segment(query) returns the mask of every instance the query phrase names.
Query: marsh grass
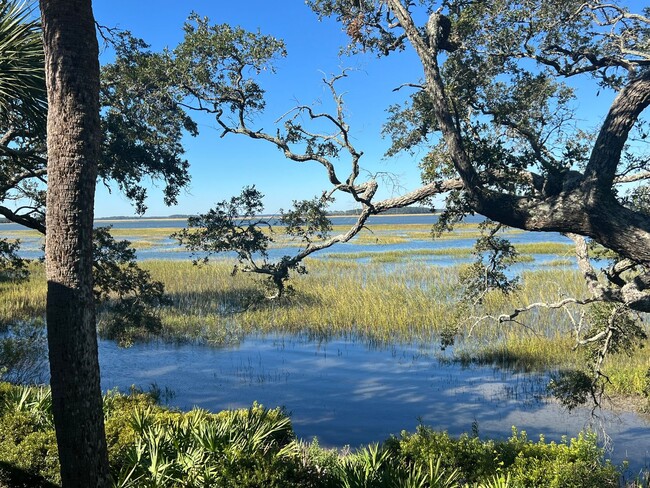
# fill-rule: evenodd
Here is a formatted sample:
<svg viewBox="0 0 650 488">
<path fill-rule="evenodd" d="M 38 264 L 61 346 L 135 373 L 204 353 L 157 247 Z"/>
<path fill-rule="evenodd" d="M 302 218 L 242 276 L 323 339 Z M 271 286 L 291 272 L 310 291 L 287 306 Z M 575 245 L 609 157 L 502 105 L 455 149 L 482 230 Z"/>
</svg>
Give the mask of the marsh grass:
<svg viewBox="0 0 650 488">
<path fill-rule="evenodd" d="M 453 353 L 460 361 L 494 365 L 521 371 L 543 371 L 558 368 L 582 368 L 586 363 L 583 351 L 574 349 L 572 322 L 569 313 L 579 316 L 579 309 L 533 311 L 521 317 L 521 323 L 499 323 L 487 320 L 477 323 L 472 311 L 458 308 L 459 289 L 458 276 L 459 267 L 435 267 L 412 263 L 389 266 L 385 263 L 330 260 L 308 260 L 309 274 L 294 277 L 295 295 L 278 301 L 259 300 L 262 292 L 252 284 L 250 277 L 240 274 L 231 277 L 232 263 L 221 261 L 197 268 L 186 262 L 154 261 L 143 263 L 155 278 L 165 282 L 174 305 L 161 311 L 165 335 L 170 339 L 197 340 L 216 344 L 233 343 L 248 335 L 282 332 L 301 335 L 312 339 L 325 340 L 335 337 L 348 337 L 364 340 L 373 345 L 382 346 L 403 343 L 438 344 L 440 335 L 451 323 L 459 323 L 459 337 Z M 587 296 L 585 285 L 577 270 L 558 268 L 523 272 L 521 289 L 509 295 L 494 292 L 485 297 L 485 313 L 496 315 L 537 302 L 552 302 L 563 296 Z M 643 393 L 644 376 L 650 365 L 644 349 L 629 356 L 621 355 L 607 361 L 606 372 L 612 378 L 611 391 L 628 394 Z"/>
<path fill-rule="evenodd" d="M 349 261 L 366 260 L 374 262 L 398 262 L 410 260 L 414 257 L 441 256 L 446 256 L 462 258 L 470 257 L 472 252 L 472 248 L 455 247 L 453 248 L 427 249 L 415 249 L 382 251 L 364 251 L 345 253 L 341 252 L 337 253 L 325 253 L 322 257 L 333 260 Z"/>
<path fill-rule="evenodd" d="M 0 281 L 0 326 L 0 333 L 4 330 L 8 324 L 18 322 L 27 322 L 37 318 L 44 317 L 45 312 L 46 284 L 44 268 L 42 264 L 38 263 L 30 263 L 29 268 L 30 274 L 28 279 L 22 282 L 10 281 Z"/>
<path fill-rule="evenodd" d="M 561 256 L 570 256 L 574 255 L 575 251 L 574 245 L 567 243 L 567 244 L 555 242 L 539 242 L 535 243 L 527 243 L 515 244 L 515 249 L 522 254 L 553 254 Z"/>
<path fill-rule="evenodd" d="M 142 267 L 150 271 L 154 279 L 163 281 L 174 305 L 159 310 L 163 325 L 162 337 L 167 340 L 200 342 L 219 345 L 236 343 L 249 334 L 283 332 L 302 335 L 311 338 L 351 337 L 382 345 L 405 343 L 437 344 L 441 335 L 451 324 L 459 323 L 459 336 L 453 353 L 462 360 L 526 370 L 546 370 L 558 367 L 582 367 L 586 362 L 580 351 L 573 351 L 571 320 L 563 310 L 532 312 L 526 315 L 522 324 L 499 324 L 487 320 L 475 326 L 471 311 L 458 306 L 461 291 L 457 276 L 462 265 L 435 267 L 421 262 L 429 256 L 444 256 L 461 259 L 471 258 L 471 247 L 378 252 L 332 253 L 320 255 L 328 259 L 307 259 L 308 274 L 295 276 L 292 282 L 296 294 L 278 301 L 263 300 L 264 291 L 248 275 L 240 274 L 231 277 L 234 261 L 218 260 L 206 266 L 197 267 L 186 261 L 141 261 Z M 509 296 L 494 292 L 486 297 L 484 313 L 496 315 L 539 301 L 552 302 L 564 296 L 587 296 L 584 281 L 576 270 L 553 265 L 524 272 L 521 289 Z M 24 283 L 0 282 L 0 325 L 44 316 L 46 287 L 42 264 L 32 263 L 32 276 Z M 650 366 L 646 351 L 650 345 L 647 341 L 646 349 L 611 359 L 606 370 L 612 381 L 611 390 L 625 394 L 643 392 L 646 372 Z M 537 243 L 517 246 L 524 262 L 534 259 L 527 253 L 572 255 L 572 246 L 555 243 Z M 148 243 L 167 237 L 172 229 L 137 229 L 137 235 Z M 122 236 L 134 235 L 134 229 L 120 229 Z M 474 232 L 471 224 L 464 230 Z"/>
<path fill-rule="evenodd" d="M 0 230 L 0 238 L 16 239 L 20 239 L 28 237 L 43 237 L 43 235 L 37 231 L 33 230 L 22 229 L 20 230 L 14 230 L 8 231 Z"/>
<path fill-rule="evenodd" d="M 565 258 L 567 259 L 556 259 L 543 263 L 544 266 L 551 267 L 560 267 L 575 266 L 577 262 L 573 259 Z"/>
</svg>

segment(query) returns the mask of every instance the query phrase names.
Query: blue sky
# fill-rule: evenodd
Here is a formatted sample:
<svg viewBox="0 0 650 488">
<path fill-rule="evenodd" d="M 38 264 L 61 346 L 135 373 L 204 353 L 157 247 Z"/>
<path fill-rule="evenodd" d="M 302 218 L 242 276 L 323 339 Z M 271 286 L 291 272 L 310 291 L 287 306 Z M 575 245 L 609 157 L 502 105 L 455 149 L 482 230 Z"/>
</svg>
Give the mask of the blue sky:
<svg viewBox="0 0 650 488">
<path fill-rule="evenodd" d="M 419 81 L 422 77 L 421 65 L 411 49 L 380 59 L 371 54 L 339 58 L 340 49 L 348 40 L 338 23 L 328 18 L 319 23 L 316 15 L 300 0 L 283 1 L 243 0 L 237 2 L 196 0 L 174 1 L 93 0 L 95 18 L 101 25 L 129 30 L 152 45 L 152 49 L 174 48 L 181 40 L 183 23 L 192 11 L 210 18 L 212 23 L 227 23 L 282 38 L 286 44 L 288 56 L 277 63 L 277 75 L 263 74 L 262 85 L 266 90 L 267 110 L 257 122 L 258 127 L 274 133 L 274 121 L 297 104 L 320 106 L 322 110 L 331 109 L 331 96 L 322 82 L 323 77 L 339 73 L 343 66 L 354 70 L 338 88 L 345 94 L 347 119 L 356 148 L 365 152 L 360 165 L 369 173 L 391 173 L 400 186 L 385 184 L 376 196 L 382 198 L 419 186 L 418 156 L 384 159 L 383 155 L 389 143 L 380 136 L 388 105 L 407 99 L 410 90 L 392 91 L 398 86 Z M 151 186 L 146 216 L 161 216 L 173 214 L 193 214 L 206 211 L 216 202 L 237 194 L 243 186 L 254 184 L 265 194 L 266 212 L 275 213 L 280 208 L 289 208 L 293 200 L 311 198 L 329 189 L 324 168 L 314 163 L 300 164 L 285 160 L 278 150 L 267 143 L 231 134 L 222 139 L 211 118 L 203 118 L 199 120 L 200 136 L 185 139 L 186 156 L 191 166 L 192 182 L 175 207 L 165 207 L 159 188 Z M 578 116 L 584 129 L 596 128 L 606 113 L 613 95 L 604 91 L 596 98 L 593 83 L 578 80 Z M 100 183 L 97 190 L 96 217 L 133 215 L 133 206 L 117 191 L 110 192 Z M 352 200 L 342 198 L 331 207 L 336 210 L 353 208 Z M 347 160 L 339 163 L 341 177 L 347 176 Z M 103 63 L 111 61 L 111 52 L 105 51 L 100 58 Z"/>
<path fill-rule="evenodd" d="M 406 97 L 407 89 L 395 94 L 392 89 L 406 82 L 417 82 L 421 75 L 421 68 L 413 53 L 406 52 L 390 59 L 378 59 L 373 55 L 339 58 L 339 49 L 348 39 L 334 20 L 318 21 L 317 16 L 301 1 L 277 1 L 243 0 L 236 2 L 191 0 L 182 2 L 169 0 L 150 2 L 115 0 L 95 0 L 93 4 L 96 19 L 101 25 L 129 30 L 152 45 L 154 50 L 175 46 L 182 38 L 182 25 L 191 11 L 210 18 L 212 23 L 228 23 L 281 38 L 286 42 L 288 57 L 277 62 L 277 75 L 264 75 L 263 83 L 268 99 L 266 114 L 259 122 L 260 126 L 269 131 L 275 120 L 296 104 L 322 104 L 322 109 L 328 108 L 329 95 L 321 80 L 324 76 L 339 73 L 342 66 L 355 69 L 340 87 L 346 98 L 348 119 L 357 148 L 365 151 L 361 167 L 370 172 L 388 172 L 397 175 L 402 188 L 414 189 L 420 181 L 416 158 L 403 158 L 383 160 L 382 156 L 389 142 L 380 137 L 381 126 L 385 118 L 388 105 Z M 211 118 L 199 119 L 200 136 L 186 139 L 187 157 L 191 165 L 192 182 L 175 207 L 165 207 L 159 190 L 151 187 L 146 216 L 196 213 L 206 210 L 216 202 L 237 194 L 244 185 L 255 184 L 266 196 L 266 212 L 275 212 L 280 208 L 288 208 L 293 200 L 313 197 L 329 187 L 323 167 L 315 164 L 299 164 L 285 160 L 278 150 L 261 141 L 252 141 L 242 136 L 230 135 L 221 139 Z M 99 184 L 96 199 L 96 216 L 132 215 L 134 211 L 128 201 L 117 191 L 109 192 Z M 332 207 L 345 210 L 353 205 L 349 200 L 339 200 Z M 341 160 L 341 175 L 346 176 L 347 162 Z M 105 52 L 101 58 L 103 63 L 110 61 L 110 52 Z M 389 196 L 395 188 L 387 188 L 380 196 Z"/>
</svg>

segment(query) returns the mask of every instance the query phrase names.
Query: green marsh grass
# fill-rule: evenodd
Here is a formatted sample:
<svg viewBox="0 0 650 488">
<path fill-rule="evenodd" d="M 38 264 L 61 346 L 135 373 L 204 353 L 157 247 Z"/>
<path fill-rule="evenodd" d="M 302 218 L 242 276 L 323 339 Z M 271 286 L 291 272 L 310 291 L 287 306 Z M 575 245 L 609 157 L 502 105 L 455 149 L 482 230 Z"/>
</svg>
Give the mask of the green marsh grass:
<svg viewBox="0 0 650 488">
<path fill-rule="evenodd" d="M 561 267 L 574 266 L 576 265 L 576 261 L 574 259 L 570 259 L 566 258 L 567 259 L 556 259 L 543 263 L 544 266 L 549 267 Z"/>
<path fill-rule="evenodd" d="M 29 267 L 30 275 L 28 279 L 22 282 L 6 281 L 0 281 L 0 325 L 0 331 L 10 323 L 20 321 L 28 321 L 45 316 L 46 282 L 44 268 L 42 264 L 38 263 L 30 263 Z"/>
<path fill-rule="evenodd" d="M 536 243 L 524 243 L 515 245 L 515 249 L 521 254 L 555 254 L 561 256 L 572 256 L 575 252 L 575 248 L 573 244 L 566 243 L 568 244 L 553 242 L 540 242 Z"/>
<path fill-rule="evenodd" d="M 462 265 L 439 267 L 422 264 L 417 258 L 440 256 L 462 259 L 472 258 L 470 246 L 437 249 L 319 254 L 326 259 L 307 259 L 308 274 L 293 276 L 294 296 L 277 301 L 260 300 L 262 293 L 251 277 L 240 273 L 231 277 L 233 261 L 217 260 L 206 266 L 196 267 L 188 261 L 143 261 L 141 265 L 164 283 L 174 305 L 160 309 L 164 340 L 195 341 L 220 345 L 238 342 L 248 334 L 282 332 L 302 334 L 313 338 L 346 337 L 360 338 L 375 344 L 412 343 L 437 344 L 441 333 L 462 315 L 466 320 L 461 324 L 454 352 L 461 359 L 513 367 L 525 370 L 583 366 L 585 362 L 581 352 L 572 350 L 572 323 L 564 310 L 531 312 L 522 317 L 524 324 L 501 324 L 485 321 L 472 328 L 471 313 L 457 308 L 459 293 L 458 273 Z M 563 267 L 574 251 L 570 244 L 543 242 L 517 245 L 522 263 L 533 260 L 531 254 L 555 254 L 559 257 L 550 265 L 523 273 L 522 288 L 511 295 L 489 294 L 485 301 L 485 312 L 495 316 L 535 302 L 553 302 L 565 296 L 587 297 L 584 282 L 576 270 Z M 23 283 L 0 282 L 0 326 L 16 320 L 27 320 L 44 315 L 46 286 L 42 264 L 32 264 L 32 277 Z M 622 355 L 608 362 L 606 371 L 612 380 L 611 390 L 623 394 L 642 393 L 649 360 L 642 350 L 629 357 Z M 363 239 L 400 239 L 417 235 L 429 237 L 429 225 L 396 226 L 380 224 L 372 226 L 374 233 L 362 232 Z M 143 249 L 168 236 L 177 229 L 162 227 L 150 229 L 112 229 L 116 238 L 127 238 Z M 448 238 L 464 238 L 478 233 L 476 224 L 463 224 Z M 278 243 L 293 242 L 276 232 Z M 36 235 L 34 231 L 20 231 L 13 234 Z M 337 225 L 334 233 L 345 228 Z"/>
<path fill-rule="evenodd" d="M 410 263 L 387 267 L 384 263 L 329 260 L 308 260 L 309 274 L 294 277 L 295 296 L 277 301 L 254 302 L 260 295 L 247 275 L 231 276 L 232 263 L 222 261 L 199 267 L 176 261 L 154 261 L 142 263 L 155 278 L 164 281 L 175 305 L 161 311 L 166 337 L 184 340 L 198 340 L 218 344 L 235 342 L 249 334 L 284 332 L 320 339 L 348 337 L 365 340 L 372 344 L 419 343 L 436 347 L 441 332 L 458 318 L 458 267 L 434 267 Z M 521 317 L 521 323 L 500 323 L 484 321 L 474 327 L 470 312 L 462 324 L 454 353 L 462 361 L 497 365 L 524 371 L 584 367 L 585 361 L 582 350 L 574 351 L 572 323 L 566 310 L 533 311 Z M 553 302 L 564 296 L 587 296 L 585 284 L 578 272 L 571 269 L 542 269 L 523 273 L 521 289 L 510 295 L 491 293 L 485 299 L 485 313 L 497 315 L 537 302 Z M 609 360 L 606 371 L 612 378 L 611 392 L 637 395 L 643 392 L 644 375 L 650 365 L 642 349 L 623 360 L 617 357 Z M 578 308 L 569 310 L 578 318 Z"/>
<path fill-rule="evenodd" d="M 457 247 L 453 248 L 423 249 L 391 250 L 393 251 L 362 251 L 346 253 L 331 253 L 323 254 L 324 258 L 341 261 L 369 260 L 375 262 L 398 262 L 408 260 L 414 257 L 439 256 L 447 256 L 463 258 L 471 256 L 472 248 L 462 248 Z"/>
<path fill-rule="evenodd" d="M 35 230 L 22 229 L 20 230 L 16 230 L 6 231 L 0 230 L 0 238 L 8 238 L 12 239 L 17 238 L 19 239 L 27 237 L 42 237 L 44 235 Z"/>
</svg>

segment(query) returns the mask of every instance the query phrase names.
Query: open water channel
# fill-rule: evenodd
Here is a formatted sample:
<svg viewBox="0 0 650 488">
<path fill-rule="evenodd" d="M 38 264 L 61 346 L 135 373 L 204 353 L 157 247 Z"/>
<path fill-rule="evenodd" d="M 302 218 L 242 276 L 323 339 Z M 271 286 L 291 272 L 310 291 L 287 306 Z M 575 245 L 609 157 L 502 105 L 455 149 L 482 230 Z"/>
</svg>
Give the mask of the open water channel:
<svg viewBox="0 0 650 488">
<path fill-rule="evenodd" d="M 482 438 L 508 438 L 514 426 L 535 441 L 541 433 L 548 439 L 560 440 L 562 436 L 574 436 L 583 429 L 604 430 L 611 439 L 610 457 L 618 463 L 629 459 L 632 472 L 650 465 L 650 420 L 632 412 L 601 411 L 597 420 L 584 408 L 569 412 L 545 396 L 548 374 L 511 372 L 489 367 L 467 367 L 441 360 L 437 345 L 398 345 L 378 347 L 352 339 L 335 339 L 324 342 L 298 336 L 266 335 L 246 338 L 237 345 L 218 348 L 207 346 L 154 343 L 138 344 L 125 350 L 108 341 L 100 341 L 102 388 L 127 390 L 132 384 L 145 389 L 152 385 L 172 393 L 163 396 L 169 405 L 183 409 L 199 407 L 214 411 L 226 408 L 249 407 L 255 400 L 269 407 L 282 406 L 290 413 L 297 436 L 307 439 L 316 435 L 323 446 L 353 446 L 380 441 L 403 430 L 413 431 L 420 422 L 456 435 L 477 429 Z M 174 244 L 165 242 L 158 248 L 139 250 L 139 259 L 185 259 L 186 254 L 165 248 Z M 115 228 L 171 227 L 182 226 L 182 221 L 113 221 Z M 457 242 L 416 241 L 392 246 L 382 246 L 382 250 L 443 246 L 470 246 L 470 241 Z M 566 242 L 562 236 L 525 233 L 513 237 L 521 242 L 549 241 Z M 332 248 L 331 252 L 351 252 L 375 247 L 349 245 Z M 431 223 L 431 216 L 407 216 L 409 223 Z M 8 224 L 1 224 L 0 231 L 15 230 Z M 383 217 L 381 223 L 390 224 L 395 217 Z M 39 251 L 33 247 L 24 257 Z"/>
<path fill-rule="evenodd" d="M 118 387 L 125 392 L 133 383 L 145 389 L 153 384 L 162 389 L 168 388 L 172 394 L 166 399 L 170 405 L 186 410 L 195 406 L 214 411 L 226 408 L 249 407 L 255 400 L 268 407 L 283 406 L 289 412 L 297 435 L 305 439 L 317 436 L 322 446 L 353 446 L 380 441 L 403 430 L 414 431 L 419 422 L 453 434 L 471 433 L 475 425 L 482 438 L 508 438 L 514 426 L 535 441 L 541 433 L 548 440 L 560 441 L 562 436 L 574 436 L 583 429 L 604 430 L 612 440 L 610 456 L 617 464 L 627 459 L 634 470 L 650 465 L 650 421 L 632 412 L 602 411 L 599 419 L 592 418 L 590 409 L 582 408 L 569 412 L 547 398 L 545 390 L 549 375 L 536 373 L 516 373 L 488 367 L 467 367 L 439 360 L 436 346 L 370 346 L 360 341 L 338 339 L 322 342 L 285 335 L 247 337 L 240 344 L 226 348 L 190 345 L 146 344 L 123 349 L 108 341 L 100 342 L 100 357 L 103 389 Z"/>
</svg>

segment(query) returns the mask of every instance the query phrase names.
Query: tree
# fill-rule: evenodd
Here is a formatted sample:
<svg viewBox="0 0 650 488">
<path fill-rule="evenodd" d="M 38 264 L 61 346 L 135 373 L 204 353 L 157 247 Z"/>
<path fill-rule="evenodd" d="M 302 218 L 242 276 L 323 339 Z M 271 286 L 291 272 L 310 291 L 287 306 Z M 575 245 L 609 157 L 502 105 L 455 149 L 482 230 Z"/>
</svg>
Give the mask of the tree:
<svg viewBox="0 0 650 488">
<path fill-rule="evenodd" d="M 336 109 L 331 113 L 319 112 L 310 106 L 298 106 L 286 113 L 279 128 L 269 132 L 255 127 L 255 116 L 264 109 L 264 92 L 254 76 L 262 70 L 273 70 L 273 59 L 284 54 L 284 45 L 275 39 L 217 25 L 195 15 L 186 26 L 186 38 L 177 48 L 160 55 L 186 99 L 186 108 L 213 114 L 224 135 L 238 134 L 270 143 L 296 162 L 321 164 L 331 187 L 309 204 L 297 201 L 293 216 L 302 216 L 303 230 L 321 218 L 327 202 L 341 192 L 350 195 L 360 206 L 358 221 L 344 234 L 316 239 L 299 233 L 303 246 L 296 255 L 270 263 L 262 253 L 248 258 L 246 246 L 266 239 L 225 210 L 227 201 L 195 221 L 203 229 L 210 227 L 211 236 L 198 229 L 179 236 L 190 248 L 217 251 L 234 248 L 247 264 L 239 269 L 269 275 L 281 291 L 287 276 L 309 254 L 350 239 L 365 226 L 368 216 L 446 195 L 445 211 L 437 230 L 444 230 L 469 213 L 478 213 L 497 223 L 530 231 L 560 232 L 575 240 L 577 260 L 591 295 L 536 306 L 559 308 L 571 303 L 587 305 L 597 302 L 608 305 L 594 316 L 593 328 L 577 329 L 578 344 L 592 347 L 593 385 L 603 381 L 600 367 L 607 352 L 623 344 L 630 348 L 646 335 L 637 325 L 638 313 L 650 311 L 650 216 L 648 212 L 648 121 L 642 117 L 650 101 L 650 13 L 632 13 L 619 2 L 549 0 L 529 2 L 447 0 L 417 2 L 394 0 L 311 0 L 307 3 L 321 17 L 334 17 L 350 36 L 349 52 L 368 51 L 384 57 L 408 47 L 414 50 L 422 66 L 423 80 L 407 80 L 399 89 L 413 90 L 404 105 L 390 107 L 384 132 L 393 142 L 386 155 L 426 153 L 421 162 L 424 185 L 398 197 L 377 200 L 378 178 L 361 179 L 363 152 L 356 147 L 345 118 L 344 99 L 336 90 L 338 80 L 349 75 L 346 71 L 327 80 Z M 611 107 L 597 129 L 582 123 L 576 112 L 577 97 L 588 89 L 594 97 L 611 92 Z M 491 239 L 496 231 L 490 229 L 482 245 L 495 275 L 485 285 L 507 290 L 512 284 L 499 278 L 500 260 L 511 260 L 508 242 Z M 608 250 L 609 265 L 601 274 L 591 265 L 590 241 Z M 531 307 L 493 318 L 500 322 L 513 321 Z M 579 93 L 572 80 L 585 79 Z M 349 164 L 345 177 L 340 176 L 343 161 Z M 203 237 L 209 245 L 196 246 Z"/>
<path fill-rule="evenodd" d="M 41 0 L 45 55 L 45 68 L 48 98 L 47 141 L 48 163 L 46 270 L 48 283 L 47 298 L 47 324 L 53 410 L 63 487 L 108 486 L 109 476 L 100 384 L 92 274 L 92 238 L 95 186 L 101 141 L 98 45 L 90 0 L 61 1 L 57 0 Z"/>
<path fill-rule="evenodd" d="M 136 42 L 128 32 L 109 31 L 104 38 L 115 48 L 117 61 L 103 68 L 100 94 L 102 133 L 101 155 L 97 177 L 106 185 L 114 184 L 133 202 L 138 213 L 145 212 L 147 192 L 141 181 L 147 177 L 164 182 L 164 196 L 166 204 L 173 204 L 182 188 L 189 182 L 188 162 L 182 158 L 184 150 L 180 142 L 183 133 L 196 134 L 196 126 L 179 108 L 178 101 L 170 100 L 165 89 L 164 78 L 148 79 L 146 88 L 129 67 L 137 63 L 143 73 L 148 69 L 144 57 L 137 59 L 131 45 Z M 47 110 L 44 75 L 44 62 L 40 23 L 32 18 L 30 7 L 13 1 L 4 3 L 0 10 L 0 29 L 3 33 L 0 45 L 0 70 L 3 84 L 0 88 L 0 204 L 0 214 L 11 221 L 45 233 L 45 189 L 47 184 L 45 119 Z M 102 331 L 109 337 L 126 343 L 160 329 L 160 322 L 154 308 L 165 302 L 164 287 L 136 265 L 135 251 L 129 250 L 127 241 L 116 242 L 107 229 L 94 230 L 95 249 L 94 264 L 97 300 L 102 306 Z M 28 269 L 18 255 L 20 243 L 0 239 L 0 276 L 14 279 L 26 277 Z M 19 202 L 20 206 L 11 206 L 9 202 Z"/>
<path fill-rule="evenodd" d="M 422 63 L 424 77 L 406 111 L 395 108 L 387 129 L 394 138 L 393 152 L 412 149 L 420 144 L 431 148 L 425 164 L 426 178 L 437 180 L 452 168 L 462 181 L 462 205 L 450 205 L 453 210 L 477 212 L 497 222 L 531 231 L 555 231 L 588 237 L 630 261 L 638 272 L 635 278 L 618 287 L 613 298 L 641 312 L 650 309 L 649 295 L 646 290 L 650 221 L 646 213 L 635 206 L 617 190 L 622 183 L 647 180 L 647 157 L 631 136 L 635 132 L 644 140 L 646 121 L 639 117 L 650 102 L 650 55 L 648 51 L 650 19 L 611 2 L 550 1 L 530 3 L 445 1 L 434 13 L 435 2 L 425 2 L 430 14 L 427 25 L 418 26 L 413 17 L 414 4 L 397 0 L 356 2 L 323 0 L 309 3 L 321 15 L 334 15 L 347 26 L 355 46 L 375 50 L 383 56 L 410 43 Z M 618 93 L 598 131 L 578 128 L 574 113 L 575 91 L 561 80 L 585 75 L 597 80 L 593 91 L 610 89 Z M 444 24 L 448 27 L 443 32 L 436 26 Z"/>
<path fill-rule="evenodd" d="M 4 2 L 0 7 L 0 71 L 3 75 L 0 81 L 0 116 L 4 125 L 9 125 L 12 118 L 17 117 L 30 120 L 32 124 L 44 124 L 46 106 L 43 94 L 44 90 L 43 65 L 43 50 L 40 35 L 40 26 L 36 19 L 30 18 L 31 10 L 14 2 Z"/>
</svg>

